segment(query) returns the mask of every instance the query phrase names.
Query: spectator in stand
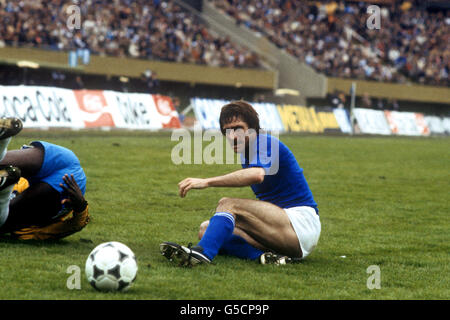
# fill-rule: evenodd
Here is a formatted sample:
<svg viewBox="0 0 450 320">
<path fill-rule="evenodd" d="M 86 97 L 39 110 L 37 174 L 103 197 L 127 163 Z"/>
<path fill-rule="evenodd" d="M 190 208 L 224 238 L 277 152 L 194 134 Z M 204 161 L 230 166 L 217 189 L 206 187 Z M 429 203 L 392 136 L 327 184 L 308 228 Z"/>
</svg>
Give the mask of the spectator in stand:
<svg viewBox="0 0 450 320">
<path fill-rule="evenodd" d="M 334 92 L 333 93 L 328 95 L 328 99 L 330 103 L 333 108 L 338 108 L 343 109 L 345 106 L 345 99 L 346 101 L 345 95 L 344 93 L 338 90 L 334 90 Z"/>
<path fill-rule="evenodd" d="M 159 80 L 158 80 L 156 72 L 149 69 L 147 69 L 142 75 L 141 79 L 144 81 L 147 88 L 147 92 L 151 94 L 156 94 L 157 92 L 158 94 L 157 89 L 159 85 Z"/>
<path fill-rule="evenodd" d="M 75 82 L 74 87 L 76 90 L 81 90 L 85 88 L 84 83 L 82 80 L 81 76 L 77 75 L 75 78 Z"/>
<path fill-rule="evenodd" d="M 362 97 L 361 106 L 363 108 L 372 108 L 372 101 L 368 93 L 366 92 L 364 92 Z"/>
<path fill-rule="evenodd" d="M 52 78 L 52 85 L 56 86 L 60 86 L 61 87 L 63 83 L 66 78 L 66 75 L 63 73 L 57 70 L 54 71 L 53 70 L 51 74 Z"/>
</svg>

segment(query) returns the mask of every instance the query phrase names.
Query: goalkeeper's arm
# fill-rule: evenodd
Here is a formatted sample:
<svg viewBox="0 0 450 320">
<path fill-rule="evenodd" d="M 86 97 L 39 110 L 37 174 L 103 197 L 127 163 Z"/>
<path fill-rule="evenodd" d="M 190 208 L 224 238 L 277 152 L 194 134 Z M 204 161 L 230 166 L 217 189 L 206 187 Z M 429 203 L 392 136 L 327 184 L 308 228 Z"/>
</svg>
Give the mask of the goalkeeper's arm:
<svg viewBox="0 0 450 320">
<path fill-rule="evenodd" d="M 67 186 L 61 185 L 61 186 L 67 193 L 68 197 L 61 202 L 71 209 L 71 211 L 59 217 L 50 224 L 46 226 L 32 226 L 12 232 L 13 235 L 22 240 L 54 240 L 66 237 L 83 229 L 90 220 L 88 204 L 73 176 L 64 175 L 63 180 Z"/>
</svg>

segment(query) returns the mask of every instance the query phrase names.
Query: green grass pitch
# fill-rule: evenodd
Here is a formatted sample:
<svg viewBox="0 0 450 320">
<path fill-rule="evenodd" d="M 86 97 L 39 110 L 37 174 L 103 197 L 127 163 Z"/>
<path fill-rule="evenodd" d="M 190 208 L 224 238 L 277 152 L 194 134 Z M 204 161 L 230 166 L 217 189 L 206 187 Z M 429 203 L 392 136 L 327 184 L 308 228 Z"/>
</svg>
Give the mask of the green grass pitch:
<svg viewBox="0 0 450 320">
<path fill-rule="evenodd" d="M 450 138 L 361 137 L 281 135 L 281 140 L 292 150 L 304 171 L 319 207 L 322 225 L 322 234 L 316 250 L 300 264 L 283 266 L 265 266 L 231 257 L 220 256 L 215 259 L 215 265 L 186 269 L 173 266 L 159 252 L 159 244 L 164 241 L 173 241 L 186 244 L 190 242 L 196 243 L 199 224 L 211 216 L 219 199 L 224 196 L 254 198 L 250 188 L 215 188 L 191 191 L 184 200 L 178 196 L 177 183 L 187 177 L 205 177 L 222 174 L 237 169 L 240 165 L 174 165 L 171 161 L 171 150 L 177 142 L 171 141 L 169 133 L 160 134 L 124 132 L 81 132 L 24 131 L 11 141 L 10 150 L 34 140 L 46 140 L 72 149 L 78 156 L 88 177 L 86 198 L 89 202 L 92 221 L 84 230 L 61 241 L 49 243 L 14 241 L 0 238 L 0 299 L 233 299 L 288 299 L 448 299 L 450 295 L 450 205 Z M 95 291 L 85 279 L 84 266 L 87 256 L 96 245 L 109 241 L 121 241 L 136 253 L 139 269 L 137 279 L 133 287 L 126 293 L 103 293 Z M 71 275 L 66 270 L 73 264 L 81 268 L 81 289 L 68 290 L 67 281 Z M 371 274 L 366 271 L 375 264 L 380 269 L 380 289 L 369 289 L 367 283 Z"/>
</svg>

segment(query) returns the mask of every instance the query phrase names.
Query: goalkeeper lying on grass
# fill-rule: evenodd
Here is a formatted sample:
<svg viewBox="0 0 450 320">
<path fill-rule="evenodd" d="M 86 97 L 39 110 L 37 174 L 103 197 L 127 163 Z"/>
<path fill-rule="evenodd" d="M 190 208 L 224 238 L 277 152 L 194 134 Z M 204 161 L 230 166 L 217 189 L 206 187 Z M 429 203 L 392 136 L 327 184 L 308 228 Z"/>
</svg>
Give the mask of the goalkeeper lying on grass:
<svg viewBox="0 0 450 320">
<path fill-rule="evenodd" d="M 0 235 L 9 234 L 14 238 L 25 240 L 54 240 L 66 237 L 83 229 L 89 221 L 88 204 L 84 197 L 86 185 L 86 177 L 78 159 L 73 152 L 63 147 L 42 141 L 35 141 L 19 150 L 7 151 L 7 147 L 12 137 L 22 130 L 22 122 L 18 119 L 14 118 L 0 119 Z"/>
</svg>

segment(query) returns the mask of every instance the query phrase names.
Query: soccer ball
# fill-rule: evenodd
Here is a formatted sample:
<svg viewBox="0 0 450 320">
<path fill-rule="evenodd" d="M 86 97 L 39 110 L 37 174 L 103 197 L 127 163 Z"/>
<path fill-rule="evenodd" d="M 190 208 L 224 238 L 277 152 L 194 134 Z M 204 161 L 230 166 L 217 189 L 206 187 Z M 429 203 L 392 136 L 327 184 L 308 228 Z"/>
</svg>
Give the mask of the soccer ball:
<svg viewBox="0 0 450 320">
<path fill-rule="evenodd" d="M 86 261 L 85 270 L 86 275 L 89 282 L 94 288 L 100 291 L 124 291 L 128 289 L 136 278 L 138 268 L 135 256 L 131 249 L 122 243 L 113 241 L 100 244 L 91 251 Z"/>
</svg>

